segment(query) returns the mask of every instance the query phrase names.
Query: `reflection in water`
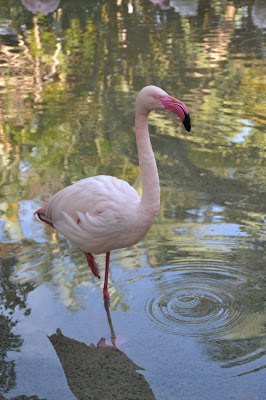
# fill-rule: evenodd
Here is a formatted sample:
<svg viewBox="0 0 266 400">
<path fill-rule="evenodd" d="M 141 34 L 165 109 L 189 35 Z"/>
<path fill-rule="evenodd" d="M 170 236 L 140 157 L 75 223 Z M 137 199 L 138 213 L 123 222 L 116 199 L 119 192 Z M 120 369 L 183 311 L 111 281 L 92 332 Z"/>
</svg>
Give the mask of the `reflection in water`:
<svg viewBox="0 0 266 400">
<path fill-rule="evenodd" d="M 191 16 L 195 16 L 197 15 L 198 5 L 198 1 L 196 0 L 170 0 L 170 6 L 174 8 L 174 10 L 182 15 Z"/>
<path fill-rule="evenodd" d="M 266 368 L 266 364 L 262 364 L 263 360 L 266 354 L 264 337 L 262 335 L 254 339 L 237 339 L 229 340 L 231 339 L 223 340 L 209 340 L 205 344 L 207 353 L 212 361 L 219 362 L 222 368 L 233 369 L 233 368 L 237 371 L 240 367 L 245 366 L 245 370 L 240 372 L 232 371 L 234 375 L 241 376 L 264 370 Z M 262 362 L 257 362 L 260 358 Z"/>
<path fill-rule="evenodd" d="M 23 340 L 20 335 L 17 335 L 12 332 L 18 321 L 14 318 L 15 311 L 22 310 L 24 315 L 30 315 L 30 309 L 24 309 L 27 307 L 26 300 L 28 292 L 32 290 L 32 285 L 29 283 L 20 286 L 13 283 L 10 279 L 15 267 L 17 261 L 15 257 L 9 254 L 13 250 L 14 246 L 0 242 L 0 344 L 0 392 L 7 393 L 16 385 L 16 380 L 15 363 L 12 359 L 8 358 L 8 352 L 18 352 L 21 346 L 22 346 Z"/>
<path fill-rule="evenodd" d="M 224 20 L 220 26 L 216 28 L 210 30 L 210 31 L 204 38 L 204 43 L 203 45 L 206 49 L 206 53 L 210 59 L 211 62 L 210 67 L 217 67 L 217 62 L 219 61 L 226 60 L 228 52 L 228 45 L 230 44 L 235 31 L 234 20 L 235 8 L 233 4 L 229 2 L 226 8 L 224 16 Z"/>
<path fill-rule="evenodd" d="M 30 11 L 34 14 L 38 12 L 43 13 L 41 14 L 47 15 L 52 12 L 56 10 L 59 6 L 60 0 L 21 0 L 22 4 Z"/>
<path fill-rule="evenodd" d="M 166 10 L 170 8 L 169 1 L 170 0 L 150 0 L 152 3 L 157 4 L 162 8 L 160 9 Z"/>
<path fill-rule="evenodd" d="M 89 346 L 74 339 L 69 338 L 63 335 L 59 328 L 55 334 L 51 335 L 49 338 L 59 358 L 65 373 L 69 387 L 77 399 L 96 400 L 109 399 L 113 398 L 119 400 L 129 399 L 142 400 L 156 399 L 149 385 L 142 374 L 137 373 L 136 370 L 143 370 L 126 356 L 123 352 L 116 348 L 110 346 L 106 347 L 102 347 L 103 339 L 100 340 L 97 347 L 92 344 Z"/>
<path fill-rule="evenodd" d="M 45 398 L 41 398 L 37 396 L 33 395 L 34 396 L 18 395 L 20 396 L 12 397 L 10 400 L 48 400 Z M 1 397 L 1 400 L 9 400 L 7 399 L 5 397 Z"/>
<path fill-rule="evenodd" d="M 245 300 L 247 294 L 244 289 L 246 282 L 246 278 L 238 273 L 237 269 L 218 265 L 193 265 L 187 264 L 156 271 L 153 278 L 156 282 L 155 289 L 148 295 L 148 299 L 146 303 L 146 312 L 158 328 L 167 331 L 168 333 L 188 336 L 213 337 L 217 338 L 226 337 L 236 331 L 241 331 L 245 325 L 252 324 L 254 317 Z"/>
<path fill-rule="evenodd" d="M 23 392 L 29 397 L 34 393 L 40 398 L 53 398 L 39 387 L 33 393 L 34 378 L 24 379 L 29 355 L 33 366 L 44 365 L 41 376 L 51 369 L 49 362 L 43 364 L 40 354 L 46 354 L 46 348 L 39 343 L 42 334 L 45 338 L 59 326 L 73 338 L 87 331 L 87 310 L 95 312 L 95 303 L 101 304 L 100 283 L 93 281 L 82 257 L 59 236 L 32 220 L 32 211 L 48 200 L 53 193 L 81 178 L 98 174 L 111 174 L 128 181 L 139 191 L 139 173 L 132 127 L 133 106 L 136 93 L 145 85 L 154 84 L 180 94 L 190 109 L 193 123 L 193 137 L 176 128 L 176 122 L 154 114 L 151 120 L 151 134 L 161 182 L 161 211 L 146 240 L 135 247 L 113 253 L 111 272 L 111 304 L 119 331 L 136 338 L 125 345 L 134 354 L 138 352 L 139 364 L 144 366 L 154 393 L 159 400 L 179 397 L 185 400 L 202 398 L 214 400 L 218 392 L 221 398 L 227 398 L 229 393 L 233 400 L 262 399 L 265 391 L 262 373 L 265 363 L 263 355 L 265 331 L 265 289 L 263 285 L 265 266 L 265 116 L 265 73 L 264 0 L 213 1 L 207 0 L 99 1 L 90 6 L 88 1 L 60 1 L 60 8 L 45 16 L 49 12 L 36 7 L 40 2 L 26 2 L 35 6 L 34 15 L 19 1 L 11 2 L 0 0 L 0 262 L 0 290 L 3 310 L 0 329 L 2 388 L 9 390 L 8 399 Z M 90 341 L 95 344 L 102 331 L 102 315 L 97 313 L 99 329 Z M 50 389 L 58 394 L 60 385 L 56 380 Z M 43 301 L 44 287 L 49 292 Z M 182 348 L 182 358 L 175 357 Z M 28 393 L 24 392 L 24 384 L 29 386 Z M 163 363 L 168 372 L 161 373 Z M 98 326 L 94 318 L 93 329 Z M 215 393 L 208 392 L 211 385 Z M 37 344 L 31 343 L 34 335 Z"/>
<path fill-rule="evenodd" d="M 252 8 L 252 18 L 255 25 L 261 29 L 266 28 L 266 4 L 264 0 L 255 0 L 255 3 L 253 7 Z"/>
<path fill-rule="evenodd" d="M 133 292 L 140 300 L 140 308 L 144 309 L 155 330 L 167 335 L 169 341 L 171 336 L 181 336 L 182 340 L 189 337 L 200 339 L 210 359 L 217 361 L 222 368 L 226 368 L 231 374 L 240 376 L 265 369 L 265 357 L 264 343 L 266 318 L 264 309 L 265 289 L 261 272 L 265 266 L 259 253 L 263 254 L 263 242 L 260 238 L 252 243 L 253 251 L 246 243 L 246 230 L 226 224 L 218 224 L 202 225 L 200 230 L 197 224 L 192 224 L 190 228 L 179 226 L 178 235 L 171 240 L 163 240 L 163 235 L 170 236 L 165 229 L 157 240 L 157 252 L 144 251 L 146 247 L 143 243 L 142 258 L 146 257 L 146 263 L 142 262 L 143 266 L 138 273 L 132 272 L 126 276 L 125 282 L 120 281 L 120 288 L 126 286 L 128 292 Z M 144 268 L 147 263 L 151 267 L 145 272 Z M 142 287 L 148 288 L 144 294 L 141 290 Z M 193 229 L 193 235 L 187 235 Z"/>
<path fill-rule="evenodd" d="M 0 392 L 7 392 L 11 390 L 15 385 L 16 381 L 15 364 L 13 360 L 6 360 L 8 350 L 9 351 L 17 351 L 22 344 L 23 340 L 18 336 L 12 333 L 12 329 L 15 324 L 11 319 L 1 313 L 0 314 L 0 337 L 5 339 L 1 341 L 0 360 Z"/>
<path fill-rule="evenodd" d="M 162 10 L 167 10 L 171 7 L 177 12 L 181 15 L 192 16 L 196 16 L 197 14 L 198 5 L 198 1 L 194 0 L 150 0 L 153 4 L 158 4 Z"/>
</svg>

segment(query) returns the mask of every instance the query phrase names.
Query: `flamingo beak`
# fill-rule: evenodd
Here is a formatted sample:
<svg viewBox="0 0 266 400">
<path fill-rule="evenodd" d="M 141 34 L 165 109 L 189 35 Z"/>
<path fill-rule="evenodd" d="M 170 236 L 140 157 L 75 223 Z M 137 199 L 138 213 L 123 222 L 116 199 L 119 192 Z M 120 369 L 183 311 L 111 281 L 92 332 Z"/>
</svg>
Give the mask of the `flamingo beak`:
<svg viewBox="0 0 266 400">
<path fill-rule="evenodd" d="M 191 129 L 191 124 L 190 117 L 189 113 L 184 113 L 185 115 L 185 119 L 182 121 L 185 128 L 189 133 Z"/>
<path fill-rule="evenodd" d="M 168 95 L 163 96 L 159 97 L 159 99 L 165 108 L 169 109 L 178 116 L 183 123 L 185 128 L 189 133 L 191 129 L 191 124 L 190 117 L 188 109 L 184 103 L 177 99 Z"/>
</svg>

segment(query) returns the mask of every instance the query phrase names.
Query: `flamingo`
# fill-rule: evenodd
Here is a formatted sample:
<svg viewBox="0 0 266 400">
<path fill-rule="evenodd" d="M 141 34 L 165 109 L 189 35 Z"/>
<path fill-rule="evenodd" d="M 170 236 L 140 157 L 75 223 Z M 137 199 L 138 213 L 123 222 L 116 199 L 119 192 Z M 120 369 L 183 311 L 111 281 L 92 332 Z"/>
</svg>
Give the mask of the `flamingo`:
<svg viewBox="0 0 266 400">
<path fill-rule="evenodd" d="M 191 127 L 188 109 L 184 103 L 168 94 L 160 88 L 155 86 L 146 86 L 137 94 L 135 106 L 135 130 L 142 186 L 142 194 L 141 199 L 136 190 L 125 181 L 112 176 L 101 175 L 82 179 L 56 193 L 49 201 L 47 205 L 35 211 L 40 220 L 53 227 L 86 255 L 88 265 L 95 276 L 100 278 L 98 268 L 93 255 L 106 253 L 105 274 L 103 293 L 104 299 L 109 301 L 108 282 L 108 276 L 111 250 L 129 247 L 136 244 L 143 239 L 151 227 L 159 211 L 160 205 L 160 189 L 158 171 L 150 140 L 148 128 L 148 119 L 150 111 L 169 109 L 179 117 L 183 123 L 186 130 L 190 131 Z"/>
</svg>

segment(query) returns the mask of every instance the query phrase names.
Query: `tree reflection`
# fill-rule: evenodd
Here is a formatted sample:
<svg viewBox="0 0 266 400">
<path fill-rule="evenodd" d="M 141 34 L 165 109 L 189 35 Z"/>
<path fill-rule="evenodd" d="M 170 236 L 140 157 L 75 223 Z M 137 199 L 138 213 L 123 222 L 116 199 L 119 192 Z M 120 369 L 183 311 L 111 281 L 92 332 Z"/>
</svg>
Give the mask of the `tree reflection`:
<svg viewBox="0 0 266 400">
<path fill-rule="evenodd" d="M 0 88 L 0 165 L 1 211 L 0 220 L 4 246 L 20 243 L 20 249 L 9 248 L 13 256 L 3 260 L 0 275 L 0 295 L 2 307 L 1 326 L 7 338 L 1 358 L 1 367 L 5 377 L 0 385 L 6 390 L 14 384 L 15 372 L 13 363 L 6 360 L 6 352 L 21 347 L 21 338 L 12 334 L 14 310 L 17 306 L 27 314 L 27 294 L 32 288 L 30 283 L 17 285 L 9 279 L 22 257 L 24 272 L 30 282 L 30 272 L 35 273 L 35 285 L 51 280 L 58 285 L 66 286 L 70 307 L 77 308 L 74 289 L 88 278 L 87 268 L 81 269 L 71 282 L 67 282 L 67 270 L 55 276 L 53 267 L 65 263 L 57 256 L 58 238 L 47 229 L 43 243 L 36 244 L 36 236 L 24 241 L 25 229 L 18 216 L 21 199 L 34 200 L 44 204 L 57 190 L 79 179 L 96 174 L 109 174 L 127 180 L 140 190 L 139 172 L 133 127 L 135 94 L 146 84 L 156 84 L 173 94 L 177 93 L 188 105 L 191 110 L 193 129 L 192 135 L 184 135 L 173 119 L 169 121 L 158 115 L 152 116 L 150 129 L 161 181 L 161 212 L 148 238 L 159 241 L 156 249 L 146 249 L 150 266 L 172 265 L 183 258 L 219 259 L 244 271 L 251 269 L 261 280 L 258 284 L 258 303 L 261 307 L 262 259 L 266 175 L 262 173 L 265 162 L 265 92 L 263 17 L 265 6 L 262 0 L 229 1 L 225 2 L 205 0 L 189 2 L 177 1 L 102 0 L 94 3 L 83 0 L 76 2 L 65 0 L 52 12 L 34 15 L 16 0 L 1 4 L 1 17 Z M 205 343 L 209 357 L 228 366 L 233 366 L 234 345 L 236 349 L 236 359 L 249 359 L 250 349 L 256 353 L 261 345 L 259 334 L 252 338 L 249 332 L 245 337 L 233 337 Z M 226 230 L 231 223 L 237 225 L 244 238 L 231 237 Z M 70 251 L 69 264 L 77 266 L 80 262 L 76 254 Z M 227 225 L 222 235 L 217 231 L 221 222 Z M 130 260 L 120 260 L 126 268 L 131 268 Z M 19 234 L 14 234 L 16 224 L 20 224 Z M 67 248 L 66 242 L 60 241 L 60 247 Z M 255 297 L 253 291 L 246 302 Z M 121 303 L 123 292 L 116 301 Z M 210 241 L 199 239 L 200 234 Z M 147 245 L 139 244 L 138 250 Z M 257 313 L 254 305 L 252 313 Z"/>
<path fill-rule="evenodd" d="M 26 302 L 27 294 L 32 288 L 32 284 L 20 285 L 19 286 L 15 284 L 9 279 L 14 271 L 14 266 L 17 262 L 16 258 L 7 256 L 6 252 L 12 247 L 5 244 L 0 244 L 1 251 L 0 266 L 0 334 L 1 340 L 0 363 L 0 390 L 4 393 L 8 393 L 15 385 L 16 380 L 15 365 L 14 361 L 7 359 L 9 352 L 18 351 L 23 342 L 20 336 L 12 333 L 12 329 L 16 326 L 17 322 L 14 318 L 15 308 L 25 310 L 23 314 L 28 315 L 30 311 L 27 307 Z"/>
<path fill-rule="evenodd" d="M 135 91 L 145 84 L 155 83 L 172 92 L 179 92 L 192 107 L 193 135 L 185 137 L 171 124 L 154 116 L 151 122 L 152 139 L 158 162 L 162 191 L 161 221 L 169 219 L 169 204 L 188 197 L 187 193 L 196 193 L 195 209 L 200 209 L 202 196 L 226 209 L 224 213 L 236 222 L 256 219 L 264 210 L 265 174 L 260 174 L 265 161 L 264 150 L 263 118 L 265 114 L 262 65 L 263 37 L 259 30 L 249 41 L 253 26 L 251 22 L 252 2 L 248 0 L 247 17 L 240 4 L 233 2 L 225 3 L 202 0 L 198 2 L 197 14 L 180 13 L 181 1 L 171 2 L 169 10 L 161 10 L 150 2 L 134 1 L 130 10 L 127 1 L 113 1 L 107 3 L 103 1 L 89 7 L 85 0 L 74 4 L 66 0 L 55 13 L 46 17 L 42 15 L 33 16 L 21 5 L 3 8 L 3 17 L 10 21 L 2 52 L 3 68 L 4 84 L 0 125 L 1 133 L 1 159 L 0 182 L 2 195 L 15 203 L 22 198 L 39 198 L 42 204 L 59 189 L 81 178 L 96 174 L 106 173 L 125 179 L 138 186 L 139 173 L 133 130 L 133 115 Z M 189 213 L 184 201 L 178 215 Z M 173 188 L 173 183 L 178 189 L 178 193 Z M 257 9 L 261 2 L 256 2 Z"/>
<path fill-rule="evenodd" d="M 11 331 L 15 324 L 11 320 L 11 319 L 7 317 L 0 313 L 0 329 L 1 341 L 0 364 L 0 390 L 5 393 L 6 393 L 15 386 L 16 377 L 15 370 L 15 365 L 14 361 L 7 361 L 5 360 L 7 356 L 8 351 L 16 351 L 22 344 L 22 339 L 18 335 L 14 335 Z"/>
<path fill-rule="evenodd" d="M 196 97 L 194 116 L 194 129 L 198 136 L 197 144 L 191 137 L 189 156 L 192 165 L 198 166 L 218 179 L 224 178 L 223 174 L 233 169 L 236 179 L 241 171 L 243 184 L 259 181 L 259 186 L 266 181 L 260 173 L 263 160 L 261 149 L 263 143 L 260 116 L 263 111 L 259 108 L 264 96 L 258 76 L 263 76 L 262 69 L 258 63 L 255 76 L 251 75 L 251 69 L 239 61 L 235 62 L 233 49 L 242 48 L 237 41 L 235 17 L 242 11 L 231 2 L 225 7 L 219 8 L 215 2 L 200 2 L 197 15 L 189 18 L 178 13 L 172 8 L 163 14 L 151 4 L 135 2 L 133 14 L 128 13 L 127 1 L 123 1 L 120 6 L 113 0 L 107 4 L 100 2 L 83 13 L 85 3 L 81 2 L 73 7 L 66 1 L 54 16 L 45 18 L 40 16 L 25 20 L 23 10 L 9 10 L 13 23 L 12 30 L 19 43 L 20 58 L 16 57 L 12 51 L 12 45 L 6 44 L 5 60 L 14 70 L 4 72 L 7 81 L 2 127 L 3 133 L 10 145 L 5 154 L 8 164 L 12 165 L 13 177 L 3 177 L 6 182 L 15 182 L 15 174 L 20 177 L 19 167 L 22 162 L 32 167 L 27 181 L 38 180 L 39 187 L 35 185 L 35 193 L 47 190 L 46 182 L 51 174 L 56 174 L 58 185 L 51 192 L 77 179 L 93 174 L 96 167 L 121 177 L 121 161 L 126 158 L 129 169 L 133 169 L 130 143 L 134 147 L 134 138 L 132 134 L 131 113 L 133 113 L 134 93 L 140 86 L 154 82 L 168 90 L 171 84 L 173 92 L 185 92 L 188 99 Z M 253 121 L 248 133 L 249 137 L 240 147 L 237 143 L 239 137 L 244 137 L 248 118 Z M 255 46 L 262 49 L 262 38 L 259 34 L 254 36 Z M 14 96 L 13 87 L 17 87 L 17 75 L 22 82 L 18 94 Z M 23 151 L 23 159 L 13 165 L 11 153 L 19 157 Z M 202 31 L 202 35 L 196 36 L 194 26 L 196 19 Z M 22 33 L 16 18 L 24 20 L 26 27 Z M 19 117 L 12 117 L 12 109 L 20 110 Z M 147 28 L 153 22 L 154 30 L 148 34 Z M 238 98 L 245 98 L 247 103 L 239 104 Z M 248 179 L 251 168 L 253 172 L 253 180 Z M 85 146 L 88 131 L 91 139 Z M 252 52 L 252 46 L 241 51 Z M 133 180 L 139 172 L 135 167 Z M 110 127 L 110 113 L 114 122 Z M 176 80 L 183 83 L 177 87 Z M 141 27 L 136 32 L 134 25 Z M 225 113 L 220 111 L 225 108 L 229 110 Z M 211 137 L 206 137 L 209 128 Z M 114 151 L 117 146 L 123 151 Z M 212 79 L 217 83 L 210 86 Z M 21 77 L 21 68 L 25 71 Z M 200 98 L 204 102 L 197 104 Z M 117 159 L 115 166 L 112 159 Z M 243 40 L 242 32 L 239 40 Z"/>
<path fill-rule="evenodd" d="M 264 344 L 264 340 L 261 336 L 261 338 L 225 340 L 208 341 L 206 348 L 208 356 L 214 361 L 219 363 L 223 368 L 228 368 L 241 367 L 250 364 L 254 363 L 261 358 L 265 356 Z M 241 372 L 236 375 L 241 376 L 260 371 L 266 368 L 266 364 L 250 369 L 250 366 L 246 366 L 247 371 Z"/>
<path fill-rule="evenodd" d="M 173 124 L 155 116 L 151 120 L 151 134 L 158 164 L 162 189 L 160 223 L 153 228 L 153 235 L 159 237 L 166 231 L 172 236 L 170 222 L 192 219 L 190 209 L 194 208 L 194 222 L 207 202 L 223 207 L 222 218 L 241 225 L 251 236 L 259 234 L 265 208 L 264 196 L 265 174 L 261 173 L 265 161 L 264 150 L 263 118 L 265 114 L 262 65 L 263 37 L 259 30 L 254 36 L 251 16 L 254 9 L 252 1 L 248 1 L 247 16 L 238 2 L 198 1 L 197 12 L 180 12 L 183 2 L 170 0 L 168 10 L 162 10 L 150 2 L 130 2 L 113 0 L 108 3 L 101 1 L 89 7 L 86 1 L 75 3 L 65 0 L 53 14 L 32 16 L 22 5 L 4 7 L 3 14 L 8 26 L 2 51 L 4 86 L 1 98 L 2 110 L 0 115 L 1 153 L 0 183 L 2 196 L 14 204 L 23 198 L 32 199 L 37 197 L 44 204 L 55 192 L 79 179 L 96 174 L 109 174 L 127 180 L 138 188 L 139 174 L 133 127 L 134 100 L 136 91 L 145 84 L 155 83 L 174 93 L 178 92 L 192 106 L 193 134 L 185 137 Z M 46 272 L 51 258 L 47 253 L 41 267 Z M 256 10 L 261 2 L 255 2 Z M 169 225 L 164 232 L 163 225 Z"/>
</svg>

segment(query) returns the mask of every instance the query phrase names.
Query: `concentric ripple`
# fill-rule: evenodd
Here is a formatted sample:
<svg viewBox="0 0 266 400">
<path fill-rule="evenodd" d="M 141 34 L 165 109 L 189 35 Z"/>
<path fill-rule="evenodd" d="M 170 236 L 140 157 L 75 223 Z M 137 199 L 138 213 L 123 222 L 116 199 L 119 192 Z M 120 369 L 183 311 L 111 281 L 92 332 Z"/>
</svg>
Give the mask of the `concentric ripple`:
<svg viewBox="0 0 266 400">
<path fill-rule="evenodd" d="M 173 334 L 191 336 L 209 336 L 224 337 L 238 330 L 252 318 L 252 314 L 247 307 L 248 303 L 243 300 L 247 295 L 245 288 L 246 277 L 239 274 L 237 269 L 223 266 L 213 265 L 197 265 L 183 265 L 158 271 L 154 276 L 155 280 L 155 286 L 153 291 L 149 293 L 146 302 L 146 312 L 149 317 L 159 329 Z"/>
</svg>

